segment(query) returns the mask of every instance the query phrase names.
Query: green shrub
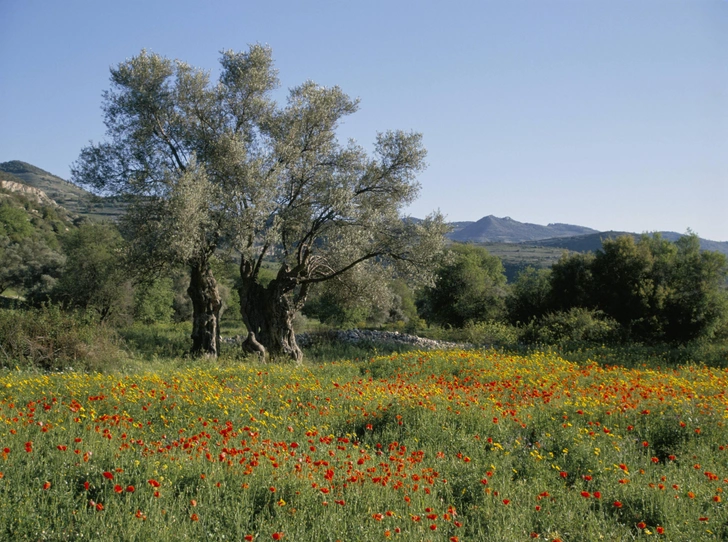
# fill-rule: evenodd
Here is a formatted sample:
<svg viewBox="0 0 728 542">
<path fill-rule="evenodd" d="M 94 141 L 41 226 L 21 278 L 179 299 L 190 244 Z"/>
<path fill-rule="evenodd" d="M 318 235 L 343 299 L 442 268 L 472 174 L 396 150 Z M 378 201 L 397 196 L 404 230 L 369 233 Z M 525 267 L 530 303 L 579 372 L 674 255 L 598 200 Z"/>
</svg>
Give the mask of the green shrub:
<svg viewBox="0 0 728 542">
<path fill-rule="evenodd" d="M 148 325 L 155 323 L 166 323 L 170 321 L 174 311 L 173 304 L 175 293 L 173 289 L 173 284 L 171 279 L 167 278 L 162 278 L 154 281 L 137 286 L 134 293 L 134 320 Z"/>
<path fill-rule="evenodd" d="M 58 306 L 48 305 L 38 308 L 23 310 L 0 309 L 0 365 L 7 367 L 28 366 L 45 370 L 62 370 L 68 368 L 87 370 L 102 371 L 112 366 L 118 361 L 126 357 L 120 346 L 120 342 L 114 330 L 107 326 L 98 323 L 96 318 L 89 313 L 74 312 L 70 313 L 63 312 Z"/>
<path fill-rule="evenodd" d="M 526 342 L 562 346 L 577 343 L 609 343 L 618 340 L 620 328 L 616 321 L 608 317 L 600 311 L 577 307 L 564 311 L 549 313 L 522 328 L 522 339 Z"/>
<path fill-rule="evenodd" d="M 463 338 L 466 342 L 477 345 L 510 345 L 518 342 L 518 332 L 517 328 L 501 322 L 482 322 L 478 323 L 468 323 L 463 330 L 464 334 Z"/>
<path fill-rule="evenodd" d="M 190 340 L 191 326 L 189 322 L 182 323 L 157 323 L 150 325 L 139 323 L 120 329 L 119 333 L 135 356 L 139 356 L 143 359 L 162 358 L 169 359 L 187 357 L 190 349 Z"/>
</svg>

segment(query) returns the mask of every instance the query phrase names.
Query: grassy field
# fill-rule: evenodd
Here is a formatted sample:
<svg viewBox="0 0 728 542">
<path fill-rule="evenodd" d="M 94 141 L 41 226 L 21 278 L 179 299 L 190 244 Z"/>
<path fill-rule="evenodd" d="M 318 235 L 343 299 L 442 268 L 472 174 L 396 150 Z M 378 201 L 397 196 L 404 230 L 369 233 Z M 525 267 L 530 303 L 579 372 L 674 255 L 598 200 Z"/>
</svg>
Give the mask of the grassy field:
<svg viewBox="0 0 728 542">
<path fill-rule="evenodd" d="M 554 353 L 513 356 L 491 351 L 405 352 L 374 358 L 292 366 L 233 363 L 210 366 L 200 362 L 176 368 L 129 374 L 36 374 L 18 371 L 0 373 L 0 540 L 172 540 L 513 541 L 539 539 L 568 541 L 657 539 L 678 541 L 727 540 L 728 520 L 724 491 L 728 486 L 728 371 L 690 364 L 671 369 L 631 368 L 565 361 Z"/>
</svg>

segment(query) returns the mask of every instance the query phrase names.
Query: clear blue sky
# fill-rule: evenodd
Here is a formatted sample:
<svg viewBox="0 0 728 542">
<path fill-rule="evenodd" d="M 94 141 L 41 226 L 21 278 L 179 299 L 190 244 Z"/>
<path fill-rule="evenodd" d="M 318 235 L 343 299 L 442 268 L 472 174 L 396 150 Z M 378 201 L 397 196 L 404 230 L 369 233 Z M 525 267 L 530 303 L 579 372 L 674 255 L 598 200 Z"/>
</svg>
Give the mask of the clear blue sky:
<svg viewBox="0 0 728 542">
<path fill-rule="evenodd" d="M 370 147 L 378 130 L 403 129 L 423 132 L 429 167 L 421 176 L 421 196 L 408 212 L 419 217 L 438 207 L 451 221 L 478 219 L 489 214 L 534 223 L 564 222 L 605 230 L 647 231 L 692 229 L 705 238 L 728 241 L 728 0 L 500 0 L 496 1 L 336 0 L 194 1 L 0 0 L 0 161 L 24 160 L 65 178 L 84 144 L 105 138 L 100 108 L 102 91 L 109 88 L 109 67 L 137 54 L 142 48 L 215 71 L 221 49 L 243 50 L 256 41 L 271 45 L 282 82 L 281 102 L 287 89 L 310 79 L 327 86 L 338 85 L 361 101 L 360 111 L 345 121 L 340 133 Z"/>
</svg>

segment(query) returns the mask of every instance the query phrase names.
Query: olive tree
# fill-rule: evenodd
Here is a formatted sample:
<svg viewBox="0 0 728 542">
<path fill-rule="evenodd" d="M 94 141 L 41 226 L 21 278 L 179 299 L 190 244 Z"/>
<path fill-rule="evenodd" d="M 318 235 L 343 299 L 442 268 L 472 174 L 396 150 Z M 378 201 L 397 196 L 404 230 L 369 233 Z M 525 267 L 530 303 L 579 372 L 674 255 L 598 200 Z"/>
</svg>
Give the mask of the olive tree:
<svg viewBox="0 0 728 542">
<path fill-rule="evenodd" d="M 106 194 L 124 195 L 130 205 L 121 229 L 132 242 L 131 266 L 141 276 L 163 268 L 182 264 L 189 268 L 190 280 L 188 291 L 193 303 L 192 352 L 216 356 L 219 350 L 219 320 L 221 300 L 210 263 L 226 232 L 226 209 L 222 194 L 255 157 L 250 151 L 256 140 L 254 135 L 260 120 L 271 109 L 266 93 L 277 85 L 269 49 L 254 45 L 247 53 L 223 52 L 221 60 L 222 69 L 218 83 L 212 84 L 208 72 L 145 51 L 111 69 L 111 89 L 103 93 L 103 109 L 108 141 L 85 147 L 72 169 L 73 181 Z"/>
<path fill-rule="evenodd" d="M 443 223 L 438 215 L 421 222 L 403 220 L 402 211 L 419 190 L 414 176 L 424 167 L 425 153 L 419 133 L 387 132 L 378 135 L 373 158 L 355 143 L 340 144 L 335 134 L 340 119 L 356 111 L 358 104 L 337 87 L 325 88 L 309 82 L 291 90 L 286 107 L 278 107 L 270 97 L 278 82 L 269 48 L 254 45 L 245 53 L 222 52 L 219 81 L 212 83 L 208 73 L 185 64 L 144 52 L 112 69 L 112 89 L 104 94 L 104 110 L 109 142 L 87 147 L 73 168 L 74 180 L 99 189 L 132 197 L 126 231 L 138 249 L 135 261 L 145 270 L 171 262 L 187 264 L 192 275 L 188 292 L 193 300 L 193 350 L 216 354 L 219 341 L 220 296 L 209 263 L 217 250 L 224 247 L 240 255 L 240 299 L 242 319 L 251 333 L 249 345 L 300 360 L 302 356 L 293 332 L 292 317 L 304 304 L 312 284 L 336 278 L 367 260 L 419 277 L 427 276 L 428 262 L 442 243 Z M 277 266 L 276 277 L 266 284 L 260 280 L 264 262 Z"/>
<path fill-rule="evenodd" d="M 248 183 L 259 188 L 239 191 L 240 197 L 238 224 L 243 226 L 239 236 L 241 314 L 247 327 L 271 354 L 301 360 L 302 354 L 296 343 L 292 323 L 293 315 L 304 306 L 312 285 L 340 278 L 366 262 L 398 275 L 423 280 L 430 276 L 435 255 L 442 248 L 445 226 L 440 215 L 433 215 L 421 222 L 403 218 L 403 208 L 415 199 L 419 188 L 415 175 L 424 167 L 425 151 L 420 134 L 395 131 L 378 133 L 372 157 L 352 141 L 341 145 L 335 132 L 341 119 L 357 110 L 358 104 L 337 87 L 327 88 L 309 82 L 291 90 L 286 107 L 275 112 L 264 128 L 270 145 L 267 156 L 260 160 L 267 165 L 252 170 Z M 259 275 L 265 260 L 275 260 L 277 267 L 276 277 L 265 285 L 260 280 Z"/>
</svg>

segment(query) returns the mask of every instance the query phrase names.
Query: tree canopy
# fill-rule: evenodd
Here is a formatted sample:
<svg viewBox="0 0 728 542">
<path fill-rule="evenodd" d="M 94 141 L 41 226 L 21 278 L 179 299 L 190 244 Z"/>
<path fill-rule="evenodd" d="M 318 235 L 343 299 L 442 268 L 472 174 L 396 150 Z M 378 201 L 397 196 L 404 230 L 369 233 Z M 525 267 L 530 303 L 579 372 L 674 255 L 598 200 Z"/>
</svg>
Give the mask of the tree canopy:
<svg viewBox="0 0 728 542">
<path fill-rule="evenodd" d="M 504 311 L 506 294 L 506 278 L 501 260 L 497 257 L 492 255 L 483 247 L 455 243 L 448 251 L 444 263 L 439 267 L 435 284 L 424 289 L 420 301 L 421 313 L 426 321 L 443 325 L 461 327 L 470 322 L 481 322 L 498 319 Z"/>
<path fill-rule="evenodd" d="M 728 299 L 725 288 L 728 265 L 725 256 L 717 252 L 701 251 L 698 237 L 690 232 L 674 243 L 668 241 L 659 235 L 644 235 L 637 240 L 632 235 L 605 240 L 602 248 L 595 255 L 565 254 L 552 268 L 548 276 L 548 294 L 544 295 L 543 277 L 538 284 L 541 302 L 534 316 L 541 317 L 548 313 L 567 312 L 575 308 L 591 309 L 600 312 L 618 323 L 624 339 L 640 341 L 663 341 L 680 343 L 711 336 L 717 328 L 728 316 Z M 515 309 L 529 306 L 529 301 L 524 296 L 533 295 L 535 286 L 532 275 L 523 275 L 515 287 L 509 304 Z"/>
<path fill-rule="evenodd" d="M 326 88 L 309 81 L 290 90 L 286 106 L 280 107 L 270 96 L 279 83 L 269 48 L 254 44 L 245 52 L 222 52 L 220 79 L 214 84 L 205 71 L 145 51 L 111 70 L 112 89 L 104 94 L 104 112 L 108 141 L 85 148 L 73 169 L 75 182 L 131 198 L 130 210 L 123 229 L 136 247 L 132 257 L 144 271 L 173 262 L 188 265 L 191 275 L 189 293 L 193 301 L 193 350 L 216 354 L 218 341 L 220 300 L 209 259 L 222 248 L 240 257 L 239 294 L 243 321 L 269 353 L 302 359 L 291 325 L 293 314 L 304 306 L 311 285 L 343 276 L 365 262 L 383 266 L 395 275 L 427 280 L 446 227 L 438 214 L 421 221 L 404 220 L 404 208 L 418 195 L 417 173 L 424 168 L 425 151 L 420 133 L 388 131 L 377 134 L 373 157 L 353 141 L 340 144 L 336 132 L 341 119 L 357 111 L 358 103 L 337 87 Z M 264 261 L 277 264 L 276 278 L 264 284 L 260 276 Z"/>
</svg>

